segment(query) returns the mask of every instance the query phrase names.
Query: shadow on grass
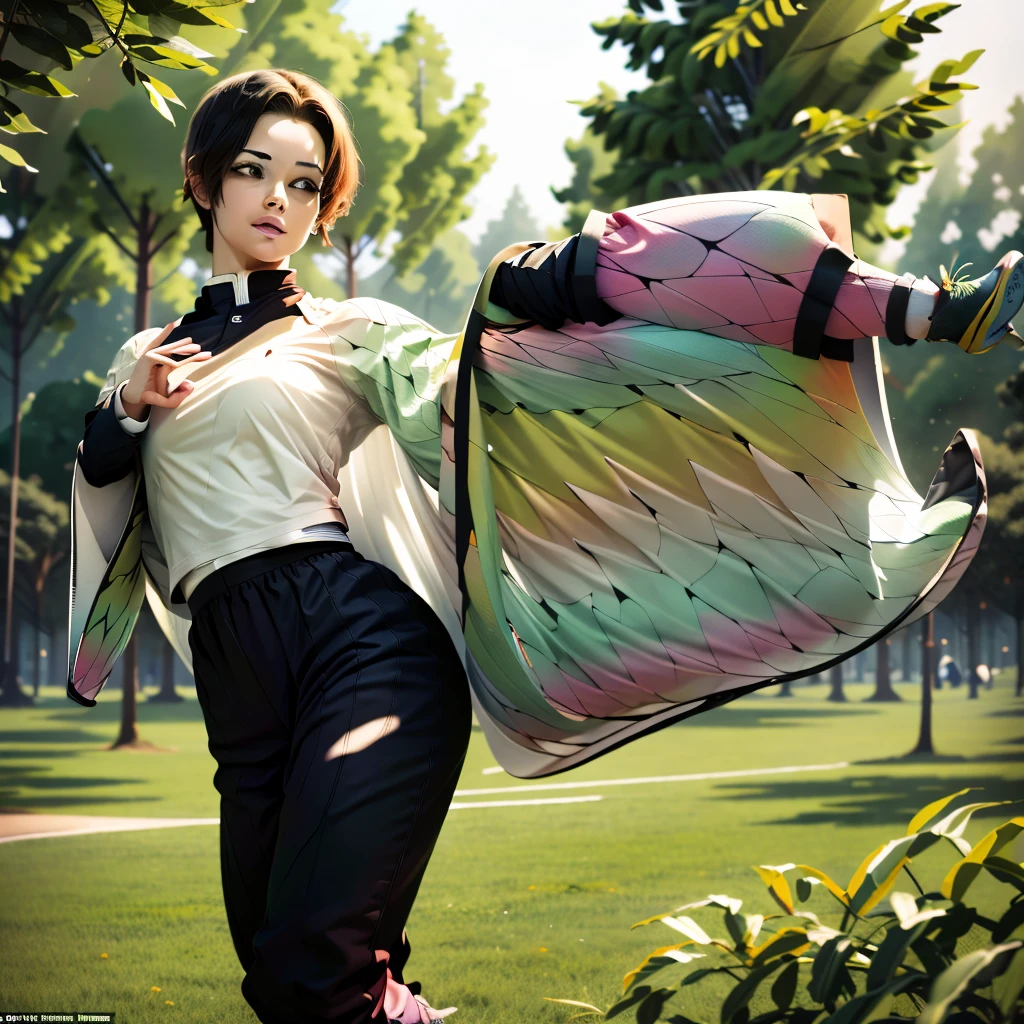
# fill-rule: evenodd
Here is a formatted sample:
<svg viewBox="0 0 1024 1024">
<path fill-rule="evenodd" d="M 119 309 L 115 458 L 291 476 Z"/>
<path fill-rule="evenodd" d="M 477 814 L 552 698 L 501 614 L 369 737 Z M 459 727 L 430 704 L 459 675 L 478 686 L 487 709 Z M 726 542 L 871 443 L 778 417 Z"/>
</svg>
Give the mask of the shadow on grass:
<svg viewBox="0 0 1024 1024">
<path fill-rule="evenodd" d="M 143 804 L 160 802 L 159 798 L 134 795 L 120 800 L 113 792 L 114 788 L 135 785 L 146 780 L 123 777 L 106 777 L 98 776 L 80 777 L 50 773 L 31 766 L 0 766 L 0 806 L 5 812 L 50 810 L 70 812 L 80 805 L 94 805 L 97 800 L 97 790 L 104 789 L 103 799 L 105 803 Z M 81 796 L 74 795 L 75 791 L 83 791 Z"/>
<path fill-rule="evenodd" d="M 853 707 L 854 702 L 841 705 L 818 707 L 795 707 L 780 698 L 780 706 L 770 706 L 739 698 L 737 702 L 699 714 L 669 727 L 691 729 L 699 727 L 742 728 L 770 724 L 782 724 L 788 721 L 814 720 L 835 717 L 840 714 L 849 717 L 855 717 L 880 714 L 886 705 L 874 705 L 864 708 Z"/>
<path fill-rule="evenodd" d="M 1012 775 L 976 774 L 969 770 L 972 761 L 961 761 L 965 769 L 958 777 L 937 778 L 924 774 L 877 775 L 849 774 L 842 778 L 723 783 L 714 788 L 727 799 L 782 802 L 793 808 L 808 807 L 788 816 L 758 820 L 761 825 L 906 825 L 920 809 L 929 803 L 969 786 L 981 790 L 974 796 L 976 800 L 1020 800 L 1023 771 Z M 976 813 L 974 818 L 993 818 L 1004 820 L 1014 815 L 1014 808 L 1005 806 L 985 809 Z M 926 759 L 888 762 L 894 766 L 928 764 Z M 931 763 L 949 763 L 950 759 L 931 759 Z"/>
</svg>

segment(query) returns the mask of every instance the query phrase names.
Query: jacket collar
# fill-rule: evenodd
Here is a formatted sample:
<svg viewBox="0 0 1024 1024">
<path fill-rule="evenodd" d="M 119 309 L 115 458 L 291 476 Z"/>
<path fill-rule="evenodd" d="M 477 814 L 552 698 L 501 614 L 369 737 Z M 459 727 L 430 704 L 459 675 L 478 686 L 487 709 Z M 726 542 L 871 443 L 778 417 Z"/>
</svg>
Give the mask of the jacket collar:
<svg viewBox="0 0 1024 1024">
<path fill-rule="evenodd" d="M 213 276 L 206 281 L 197 300 L 197 312 L 202 305 L 204 313 L 211 314 L 227 311 L 236 305 L 246 305 L 252 301 L 282 289 L 293 289 L 297 287 L 296 270 L 287 268 L 272 270 L 241 271 Z"/>
</svg>

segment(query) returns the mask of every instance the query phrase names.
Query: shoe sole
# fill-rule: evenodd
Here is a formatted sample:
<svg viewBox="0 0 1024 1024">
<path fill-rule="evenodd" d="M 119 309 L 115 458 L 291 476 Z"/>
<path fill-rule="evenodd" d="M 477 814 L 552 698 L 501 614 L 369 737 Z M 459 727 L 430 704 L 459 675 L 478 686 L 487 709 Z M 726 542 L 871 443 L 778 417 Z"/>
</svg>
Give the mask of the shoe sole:
<svg viewBox="0 0 1024 1024">
<path fill-rule="evenodd" d="M 1010 251 L 1000 261 L 1004 266 L 996 287 L 958 343 L 961 348 L 972 354 L 982 354 L 992 350 L 1012 328 L 1010 322 L 1024 304 L 1024 254 L 1018 251 Z"/>
</svg>

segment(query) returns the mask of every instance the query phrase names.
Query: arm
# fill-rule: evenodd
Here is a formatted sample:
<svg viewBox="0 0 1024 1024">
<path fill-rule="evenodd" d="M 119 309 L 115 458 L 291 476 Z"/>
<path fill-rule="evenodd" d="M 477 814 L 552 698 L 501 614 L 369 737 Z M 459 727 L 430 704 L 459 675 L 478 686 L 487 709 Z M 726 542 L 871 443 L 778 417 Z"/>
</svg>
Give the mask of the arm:
<svg viewBox="0 0 1024 1024">
<path fill-rule="evenodd" d="M 148 410 L 143 419 L 136 419 L 128 415 L 121 400 L 121 390 L 130 377 L 138 357 L 138 353 L 152 335 L 149 330 L 130 338 L 116 356 L 100 392 L 97 405 L 86 413 L 83 442 L 77 454 L 78 463 L 87 482 L 93 486 L 103 486 L 121 479 L 129 472 L 134 462 L 135 453 L 142 441 L 142 434 L 148 425 Z"/>
<path fill-rule="evenodd" d="M 433 488 L 438 486 L 441 460 L 439 395 L 441 383 L 459 335 L 442 333 L 401 308 L 379 300 L 357 299 L 341 303 L 323 303 L 321 325 L 330 338 L 338 370 L 344 384 L 361 399 L 368 414 L 368 428 L 385 423 L 418 472 Z"/>
</svg>

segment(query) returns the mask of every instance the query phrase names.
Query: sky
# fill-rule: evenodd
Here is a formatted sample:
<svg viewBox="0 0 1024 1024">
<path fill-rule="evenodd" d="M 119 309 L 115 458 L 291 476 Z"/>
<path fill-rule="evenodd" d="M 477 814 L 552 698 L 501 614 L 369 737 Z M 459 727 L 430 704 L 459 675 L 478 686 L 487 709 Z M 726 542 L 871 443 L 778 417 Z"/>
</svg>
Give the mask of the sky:
<svg viewBox="0 0 1024 1024">
<path fill-rule="evenodd" d="M 517 0 L 509 4 L 481 4 L 479 0 L 434 0 L 416 5 L 409 0 L 339 0 L 334 9 L 342 12 L 350 29 L 367 34 L 375 45 L 391 37 L 414 5 L 443 33 L 452 52 L 448 65 L 459 97 L 480 80 L 490 101 L 478 140 L 498 156 L 496 162 L 468 198 L 475 213 L 459 227 L 475 242 L 490 219 L 497 216 L 517 183 L 542 228 L 560 223 L 564 214 L 549 189 L 568 185 L 573 168 L 563 149 L 565 138 L 578 138 L 587 122 L 569 101 L 590 99 L 603 79 L 623 94 L 646 83 L 645 74 L 623 69 L 628 53 L 620 44 L 605 52 L 589 23 L 620 14 L 626 8 L 622 0 Z M 964 0 L 961 7 L 941 19 L 942 33 L 925 38 L 913 67 L 926 71 L 943 58 L 982 48 L 987 49 L 965 78 L 980 87 L 967 95 L 962 107 L 971 122 L 959 135 L 964 154 L 978 145 L 984 125 L 1000 121 L 1015 92 L 1024 93 L 1024 17 L 1024 0 Z M 905 223 L 913 216 L 928 180 L 906 188 L 890 211 L 889 223 Z"/>
</svg>

